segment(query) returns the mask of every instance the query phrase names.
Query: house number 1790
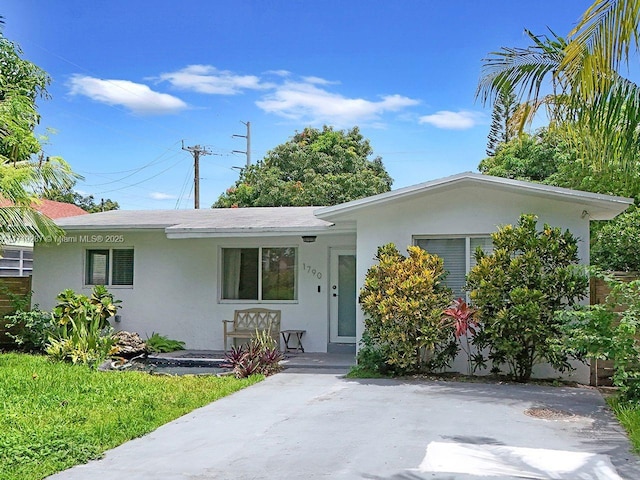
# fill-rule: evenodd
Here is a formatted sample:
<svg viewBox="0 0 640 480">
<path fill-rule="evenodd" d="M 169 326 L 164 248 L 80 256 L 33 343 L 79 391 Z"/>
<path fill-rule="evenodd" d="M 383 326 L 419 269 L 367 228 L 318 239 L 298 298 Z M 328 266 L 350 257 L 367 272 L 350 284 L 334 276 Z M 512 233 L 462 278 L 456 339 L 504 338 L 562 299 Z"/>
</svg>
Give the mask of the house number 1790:
<svg viewBox="0 0 640 480">
<path fill-rule="evenodd" d="M 303 271 L 304 271 L 308 274 L 318 279 L 322 279 L 322 273 L 317 270 L 310 265 L 303 263 L 302 268 L 303 266 Z"/>
</svg>

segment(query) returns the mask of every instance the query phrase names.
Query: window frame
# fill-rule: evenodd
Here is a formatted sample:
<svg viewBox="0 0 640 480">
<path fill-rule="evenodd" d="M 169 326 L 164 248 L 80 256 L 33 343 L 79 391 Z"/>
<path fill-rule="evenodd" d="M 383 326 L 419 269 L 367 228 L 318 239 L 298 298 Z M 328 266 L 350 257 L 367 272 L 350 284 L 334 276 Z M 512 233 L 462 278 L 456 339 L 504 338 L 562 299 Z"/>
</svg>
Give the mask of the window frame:
<svg viewBox="0 0 640 480">
<path fill-rule="evenodd" d="M 218 250 L 219 251 L 218 272 L 218 303 L 225 304 L 295 304 L 299 303 L 299 280 L 300 276 L 298 271 L 299 259 L 299 245 L 251 245 L 249 246 L 220 246 Z M 258 299 L 232 299 L 224 298 L 224 251 L 230 249 L 251 249 L 258 250 L 258 255 L 257 259 L 258 267 L 257 289 Z M 289 300 L 266 300 L 262 299 L 263 291 L 262 292 L 263 280 L 263 249 L 293 249 L 295 254 L 293 270 L 294 274 L 293 293 L 294 298 Z"/>
<path fill-rule="evenodd" d="M 413 235 L 412 237 L 413 245 L 418 246 L 418 240 L 437 240 L 460 239 L 464 239 L 465 251 L 465 280 L 472 267 L 472 260 L 473 250 L 471 250 L 471 239 L 484 238 L 491 239 L 491 233 L 485 234 L 456 234 L 448 235 L 450 234 L 427 235 Z M 465 291 L 465 298 L 468 303 L 469 300 L 469 293 Z"/>
<path fill-rule="evenodd" d="M 97 285 L 102 285 L 117 289 L 131 289 L 134 287 L 135 277 L 135 249 L 133 246 L 107 247 L 100 247 L 96 246 L 95 248 L 84 248 L 83 277 L 83 285 L 87 288 L 92 288 Z M 131 284 L 113 284 L 114 272 L 114 258 L 113 251 L 116 250 L 129 250 L 133 252 L 131 258 Z M 90 252 L 102 252 L 106 251 L 108 255 L 107 274 L 107 280 L 104 284 L 100 283 L 88 283 L 89 278 L 89 258 Z"/>
<path fill-rule="evenodd" d="M 15 277 L 25 277 L 32 276 L 33 272 L 33 248 L 13 245 L 4 245 L 0 251 L 0 255 L 4 256 L 0 260 L 0 264 L 3 259 L 9 260 L 18 261 L 18 265 L 16 268 L 7 266 L 0 265 L 0 270 L 4 270 L 15 271 L 16 273 L 12 275 L 7 275 L 0 273 L 0 278 Z M 7 250 L 19 252 L 19 258 L 6 258 L 4 254 Z M 31 258 L 29 259 L 25 258 L 25 253 L 27 252 L 31 253 Z M 25 268 L 25 262 L 30 262 L 30 266 Z"/>
</svg>

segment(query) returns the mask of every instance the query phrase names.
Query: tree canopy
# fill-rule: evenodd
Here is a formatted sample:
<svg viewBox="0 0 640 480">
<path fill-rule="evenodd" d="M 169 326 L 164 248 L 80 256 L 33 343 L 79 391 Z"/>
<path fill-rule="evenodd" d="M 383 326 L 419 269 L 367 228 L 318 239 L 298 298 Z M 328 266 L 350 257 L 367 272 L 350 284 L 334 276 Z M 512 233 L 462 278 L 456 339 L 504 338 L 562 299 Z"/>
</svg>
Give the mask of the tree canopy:
<svg viewBox="0 0 640 480">
<path fill-rule="evenodd" d="M 72 185 L 71 187 L 65 189 L 55 188 L 46 188 L 42 194 L 42 198 L 62 202 L 74 204 L 77 206 L 90 213 L 102 212 L 103 211 L 118 210 L 120 207 L 118 202 L 108 199 L 103 199 L 99 202 L 96 201 L 93 195 L 83 195 L 74 190 Z"/>
<path fill-rule="evenodd" d="M 357 127 L 347 130 L 336 130 L 325 125 L 322 130 L 308 127 L 294 135 L 291 139 L 269 151 L 263 160 L 242 170 L 234 186 L 221 195 L 213 207 L 287 206 L 333 205 L 364 197 L 389 191 L 393 180 L 387 173 L 379 156 L 372 158 L 373 151 L 368 140 L 363 137 Z"/>
<path fill-rule="evenodd" d="M 640 147 L 640 90 L 632 80 L 622 75 L 634 70 L 629 68 L 632 47 L 638 50 L 639 42 L 640 0 L 597 0 L 584 14 L 577 26 L 564 38 L 552 32 L 550 36 L 535 35 L 527 31 L 533 45 L 527 48 L 505 48 L 492 53 L 484 60 L 483 71 L 476 95 L 485 103 L 492 103 L 505 87 L 512 87 L 520 106 L 513 119 L 521 132 L 542 106 L 546 107 L 550 122 L 549 127 L 563 136 L 577 151 L 579 160 L 595 174 L 610 174 L 615 171 L 625 172 L 627 188 L 635 188 L 631 183 L 639 183 L 638 162 Z"/>
<path fill-rule="evenodd" d="M 45 185 L 57 188 L 69 188 L 79 176 L 74 174 L 68 164 L 58 157 L 45 157 L 42 152 L 40 140 L 34 131 L 39 121 L 36 99 L 47 97 L 46 88 L 50 81 L 49 75 L 37 66 L 21 57 L 22 53 L 19 47 L 7 39 L 0 32 L 0 197 L 7 202 L 6 206 L 0 207 L 0 232 L 5 238 L 16 237 L 30 237 L 36 239 L 58 235 L 62 232 L 52 221 L 35 210 L 32 205 L 38 201 L 38 192 Z"/>
</svg>

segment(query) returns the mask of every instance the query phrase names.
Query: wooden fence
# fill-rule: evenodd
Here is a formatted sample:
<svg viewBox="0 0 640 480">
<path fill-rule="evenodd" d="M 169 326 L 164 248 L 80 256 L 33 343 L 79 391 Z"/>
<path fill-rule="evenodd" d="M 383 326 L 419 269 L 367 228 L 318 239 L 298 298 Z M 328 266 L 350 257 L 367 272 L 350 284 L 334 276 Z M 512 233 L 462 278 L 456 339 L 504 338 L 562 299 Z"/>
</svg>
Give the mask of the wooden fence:
<svg viewBox="0 0 640 480">
<path fill-rule="evenodd" d="M 30 276 L 27 277 L 0 277 L 0 348 L 11 345 L 11 340 L 5 335 L 6 331 L 5 325 L 2 319 L 3 316 L 15 312 L 17 301 L 27 299 L 27 308 L 30 308 L 31 278 Z"/>
<path fill-rule="evenodd" d="M 591 361 L 590 384 L 593 386 L 612 386 L 612 377 L 614 373 L 613 361 L 609 360 L 603 360 L 593 359 Z M 602 279 L 596 278 L 592 278 L 590 284 L 590 302 L 592 305 L 605 303 L 606 299 L 610 292 L 608 285 Z M 639 278 L 637 272 L 614 272 L 613 275 L 619 281 L 627 282 L 635 280 Z"/>
</svg>

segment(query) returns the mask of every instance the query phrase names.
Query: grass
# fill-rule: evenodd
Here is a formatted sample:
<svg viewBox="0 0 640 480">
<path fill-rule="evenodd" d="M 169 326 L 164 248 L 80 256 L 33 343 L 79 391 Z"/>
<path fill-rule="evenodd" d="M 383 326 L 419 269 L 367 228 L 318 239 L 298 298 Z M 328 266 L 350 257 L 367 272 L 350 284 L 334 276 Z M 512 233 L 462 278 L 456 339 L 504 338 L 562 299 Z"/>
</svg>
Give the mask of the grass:
<svg viewBox="0 0 640 480">
<path fill-rule="evenodd" d="M 618 420 L 626 430 L 632 445 L 634 452 L 639 453 L 640 455 L 640 405 L 636 403 L 624 402 L 614 395 L 606 399 Z"/>
<path fill-rule="evenodd" d="M 354 365 L 347 374 L 345 378 L 356 379 L 360 379 L 383 378 L 391 378 L 391 375 L 385 375 L 374 369 L 369 368 L 358 365 Z"/>
<path fill-rule="evenodd" d="M 51 362 L 46 357 L 14 353 L 0 354 L 0 480 L 20 480 L 41 479 L 56 472 L 101 456 L 103 452 L 135 437 L 139 437 L 184 414 L 261 380 L 260 376 L 240 380 L 232 377 L 197 376 L 160 376 L 139 372 L 98 372 L 82 366 Z"/>
</svg>

